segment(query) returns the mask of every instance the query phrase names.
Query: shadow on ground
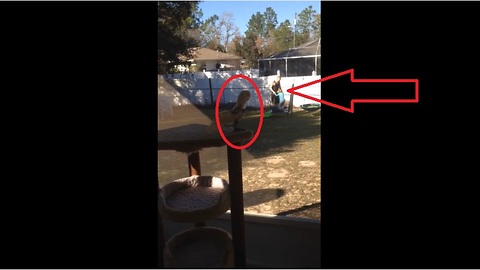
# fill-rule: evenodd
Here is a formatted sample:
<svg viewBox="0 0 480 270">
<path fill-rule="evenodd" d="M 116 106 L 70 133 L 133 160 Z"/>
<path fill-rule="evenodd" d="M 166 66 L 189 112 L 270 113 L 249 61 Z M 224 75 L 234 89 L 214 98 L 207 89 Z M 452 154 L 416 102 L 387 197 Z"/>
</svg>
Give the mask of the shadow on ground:
<svg viewBox="0 0 480 270">
<path fill-rule="evenodd" d="M 300 109 L 296 109 L 290 114 L 274 114 L 270 117 L 264 118 L 259 135 L 251 146 L 245 150 L 250 154 L 256 157 L 265 157 L 280 152 L 292 152 L 296 150 L 294 146 L 296 142 L 308 140 L 320 136 L 321 129 L 320 120 L 320 111 L 312 112 L 307 112 Z M 238 127 L 249 129 L 255 134 L 260 126 L 260 110 L 251 110 L 246 112 L 245 116 L 239 121 Z M 213 122 L 215 115 L 214 109 L 209 109 L 201 108 L 200 111 Z"/>
<path fill-rule="evenodd" d="M 287 216 L 291 215 L 302 216 L 302 215 L 306 217 L 312 218 L 312 216 L 317 216 L 318 213 L 318 218 L 320 217 L 321 207 L 321 202 L 317 202 L 319 203 L 314 203 L 310 205 L 306 205 L 298 208 L 280 212 L 276 215 L 283 216 Z"/>
<path fill-rule="evenodd" d="M 244 207 L 250 207 L 256 205 L 263 204 L 263 203 L 275 200 L 281 197 L 285 194 L 285 190 L 280 188 L 269 188 L 265 189 L 261 189 L 248 192 L 245 192 L 243 198 L 244 196 Z"/>
</svg>

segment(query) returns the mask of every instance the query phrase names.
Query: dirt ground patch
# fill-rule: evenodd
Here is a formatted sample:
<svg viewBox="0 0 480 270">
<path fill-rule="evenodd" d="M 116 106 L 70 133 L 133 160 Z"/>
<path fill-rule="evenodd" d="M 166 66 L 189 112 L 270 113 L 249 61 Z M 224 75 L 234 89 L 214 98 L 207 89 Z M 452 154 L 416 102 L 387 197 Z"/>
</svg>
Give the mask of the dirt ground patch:
<svg viewBox="0 0 480 270">
<path fill-rule="evenodd" d="M 320 197 L 321 183 L 320 175 L 321 157 L 320 146 L 321 141 L 320 126 L 320 111 L 306 112 L 296 107 L 292 114 L 275 114 L 268 118 L 263 118 L 263 126 L 257 140 L 249 147 L 242 151 L 243 165 L 243 179 L 245 212 L 259 213 L 320 219 L 321 201 Z M 158 179 L 161 186 L 173 180 L 188 176 L 186 154 L 174 151 L 158 151 Z M 209 124 L 214 115 L 214 109 L 200 109 L 190 105 L 174 108 L 173 116 L 163 120 L 159 119 L 159 129 L 191 123 Z M 221 147 L 209 148 L 200 151 L 202 174 L 220 177 L 228 180 L 228 176 L 226 156 L 226 146 Z M 245 117 L 240 120 L 239 126 L 256 132 L 259 123 L 260 111 L 247 111 Z"/>
</svg>

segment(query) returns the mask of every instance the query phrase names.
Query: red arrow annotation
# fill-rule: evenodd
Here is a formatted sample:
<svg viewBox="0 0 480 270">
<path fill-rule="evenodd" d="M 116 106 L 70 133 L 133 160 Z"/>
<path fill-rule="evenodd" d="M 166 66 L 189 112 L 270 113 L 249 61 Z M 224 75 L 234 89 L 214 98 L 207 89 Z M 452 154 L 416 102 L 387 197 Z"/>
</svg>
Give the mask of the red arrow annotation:
<svg viewBox="0 0 480 270">
<path fill-rule="evenodd" d="M 350 69 L 348 70 L 307 83 L 288 89 L 287 92 L 296 95 L 312 100 L 319 102 L 323 104 L 343 110 L 352 113 L 354 112 L 354 104 L 357 103 L 418 103 L 419 99 L 419 83 L 418 79 L 354 79 L 354 69 Z M 354 83 L 415 83 L 415 98 L 409 99 L 352 99 L 349 108 L 320 99 L 304 94 L 296 92 L 294 91 L 302 88 L 318 83 L 324 82 L 350 73 L 351 82 Z"/>
</svg>

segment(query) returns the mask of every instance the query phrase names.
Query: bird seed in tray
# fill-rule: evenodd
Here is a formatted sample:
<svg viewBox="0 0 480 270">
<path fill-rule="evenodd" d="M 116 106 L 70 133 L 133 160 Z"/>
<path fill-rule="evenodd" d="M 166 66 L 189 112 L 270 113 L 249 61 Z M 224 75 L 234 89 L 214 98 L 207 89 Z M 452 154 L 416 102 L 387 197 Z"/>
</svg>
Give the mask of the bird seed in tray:
<svg viewBox="0 0 480 270">
<path fill-rule="evenodd" d="M 197 222 L 206 220 L 217 217 L 230 209 L 230 202 L 229 185 L 227 181 L 218 177 L 208 176 L 201 176 L 195 175 L 188 177 L 175 180 L 167 184 L 160 189 L 159 198 L 159 210 L 163 217 L 170 220 L 180 222 Z"/>
<path fill-rule="evenodd" d="M 225 189 L 220 188 L 216 188 L 197 186 L 195 187 L 189 187 L 185 189 L 176 191 L 167 198 L 166 201 L 167 206 L 179 211 L 192 211 L 192 210 L 209 208 L 215 206 L 218 202 L 220 195 Z"/>
</svg>

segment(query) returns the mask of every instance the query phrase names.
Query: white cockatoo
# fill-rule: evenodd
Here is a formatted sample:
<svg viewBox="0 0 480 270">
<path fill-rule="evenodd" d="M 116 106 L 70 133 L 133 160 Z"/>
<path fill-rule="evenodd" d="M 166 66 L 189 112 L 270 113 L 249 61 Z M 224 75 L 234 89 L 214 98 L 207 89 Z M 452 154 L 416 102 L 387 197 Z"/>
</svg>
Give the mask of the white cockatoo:
<svg viewBox="0 0 480 270">
<path fill-rule="evenodd" d="M 237 99 L 237 102 L 231 110 L 219 112 L 219 121 L 221 126 L 233 123 L 233 127 L 234 131 L 241 130 L 237 127 L 238 121 L 245 113 L 245 109 L 250 98 L 250 93 L 247 89 L 243 91 L 241 91 Z M 216 121 L 214 118 L 208 128 L 208 131 L 211 133 L 217 129 Z"/>
</svg>

